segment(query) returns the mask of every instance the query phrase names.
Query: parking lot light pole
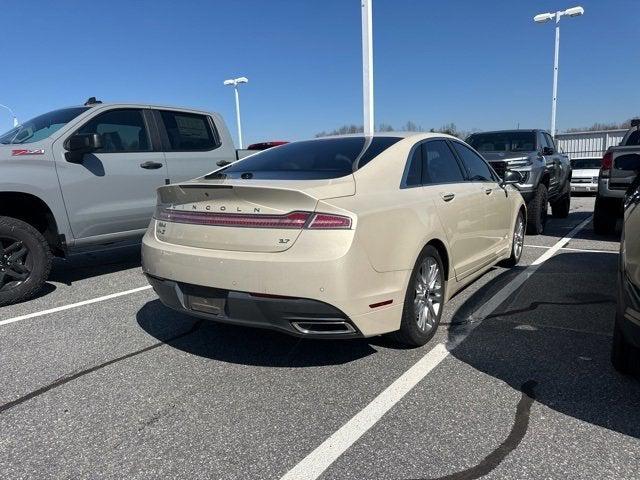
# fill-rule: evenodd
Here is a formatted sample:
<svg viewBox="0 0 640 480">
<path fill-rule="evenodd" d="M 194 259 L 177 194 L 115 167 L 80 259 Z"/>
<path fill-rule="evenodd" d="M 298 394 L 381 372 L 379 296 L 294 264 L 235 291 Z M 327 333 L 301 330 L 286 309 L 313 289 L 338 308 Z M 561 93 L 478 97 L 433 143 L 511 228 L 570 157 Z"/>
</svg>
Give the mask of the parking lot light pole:
<svg viewBox="0 0 640 480">
<path fill-rule="evenodd" d="M 554 13 L 547 13 L 539 14 L 534 17 L 534 21 L 537 23 L 545 23 L 555 18 L 555 40 L 554 61 L 553 84 L 552 105 L 551 128 L 551 136 L 555 138 L 556 130 L 556 114 L 557 92 L 557 87 L 559 56 L 559 46 L 560 34 L 559 23 L 562 16 L 568 16 L 572 17 L 576 16 L 580 16 L 584 14 L 584 8 L 580 6 L 576 6 L 562 11 L 558 11 Z"/>
<path fill-rule="evenodd" d="M 236 110 L 237 130 L 238 132 L 239 148 L 243 150 L 243 144 L 241 123 L 240 108 L 238 86 L 240 84 L 249 82 L 246 77 L 237 77 L 239 78 L 225 80 L 223 85 L 229 85 L 234 87 Z"/>
<path fill-rule="evenodd" d="M 13 127 L 17 127 L 19 123 L 17 118 L 15 114 L 12 109 L 5 105 L 1 104 L 0 103 L 0 107 L 4 108 L 9 111 L 13 118 Z"/>
<path fill-rule="evenodd" d="M 363 66 L 363 122 L 365 135 L 372 135 L 374 132 L 374 110 L 373 87 L 373 56 L 372 33 L 372 0 L 361 0 L 362 14 L 362 44 Z"/>
</svg>

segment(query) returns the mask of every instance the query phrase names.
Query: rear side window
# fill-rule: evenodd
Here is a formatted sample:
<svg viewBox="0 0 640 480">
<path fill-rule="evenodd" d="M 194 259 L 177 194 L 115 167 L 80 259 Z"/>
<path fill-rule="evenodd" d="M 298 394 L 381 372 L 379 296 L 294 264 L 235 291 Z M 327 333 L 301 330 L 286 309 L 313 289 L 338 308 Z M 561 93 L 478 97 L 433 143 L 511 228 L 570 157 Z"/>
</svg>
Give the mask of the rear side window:
<svg viewBox="0 0 640 480">
<path fill-rule="evenodd" d="M 495 180 L 488 165 L 486 163 L 481 157 L 468 147 L 458 142 L 452 142 L 453 146 L 465 165 L 469 173 L 469 181 L 485 181 L 490 182 Z"/>
<path fill-rule="evenodd" d="M 103 146 L 98 152 L 107 153 L 149 151 L 151 150 L 149 138 L 146 125 L 141 111 L 137 109 L 122 109 L 120 110 L 111 110 L 98 115 L 78 130 L 78 133 L 96 133 L 101 135 Z"/>
<path fill-rule="evenodd" d="M 172 151 L 206 151 L 214 149 L 217 145 L 216 138 L 207 117 L 203 115 L 171 111 L 160 111 L 161 116 L 166 130 L 170 146 Z"/>
<path fill-rule="evenodd" d="M 343 177 L 352 174 L 355 170 L 375 157 L 394 142 L 387 141 L 385 137 L 374 137 L 370 144 L 365 137 L 354 137 L 332 138 L 295 142 L 259 152 L 231 165 L 223 170 L 219 170 L 208 176 L 208 178 L 280 179 L 326 179 Z"/>
<path fill-rule="evenodd" d="M 358 170 L 368 163 L 377 156 L 390 147 L 402 139 L 401 137 L 373 137 L 371 140 L 369 145 L 364 153 L 360 158 L 358 162 L 357 166 Z"/>
<path fill-rule="evenodd" d="M 409 161 L 407 169 L 406 176 L 404 184 L 405 187 L 411 187 L 420 186 L 422 183 L 422 177 L 423 155 L 422 149 L 420 145 L 417 145 Z"/>
<path fill-rule="evenodd" d="M 465 180 L 457 160 L 445 140 L 432 140 L 422 144 L 422 156 L 423 160 L 422 173 L 422 183 L 426 185 L 443 183 L 462 182 Z"/>
</svg>

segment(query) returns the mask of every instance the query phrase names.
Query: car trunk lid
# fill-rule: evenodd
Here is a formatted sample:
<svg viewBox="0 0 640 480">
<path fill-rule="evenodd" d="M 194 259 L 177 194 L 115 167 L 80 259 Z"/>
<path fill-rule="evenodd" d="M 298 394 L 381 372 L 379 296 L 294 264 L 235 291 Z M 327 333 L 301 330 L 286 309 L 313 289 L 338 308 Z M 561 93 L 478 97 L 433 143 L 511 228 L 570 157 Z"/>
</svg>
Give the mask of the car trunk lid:
<svg viewBox="0 0 640 480">
<path fill-rule="evenodd" d="M 257 252 L 280 252 L 291 248 L 304 228 L 311 220 L 319 200 L 355 195 L 355 183 L 352 175 L 335 179 L 294 181 L 270 180 L 217 179 L 211 180 L 201 179 L 185 183 L 158 188 L 158 206 L 156 210 L 156 235 L 160 241 L 180 245 L 218 250 Z"/>
</svg>

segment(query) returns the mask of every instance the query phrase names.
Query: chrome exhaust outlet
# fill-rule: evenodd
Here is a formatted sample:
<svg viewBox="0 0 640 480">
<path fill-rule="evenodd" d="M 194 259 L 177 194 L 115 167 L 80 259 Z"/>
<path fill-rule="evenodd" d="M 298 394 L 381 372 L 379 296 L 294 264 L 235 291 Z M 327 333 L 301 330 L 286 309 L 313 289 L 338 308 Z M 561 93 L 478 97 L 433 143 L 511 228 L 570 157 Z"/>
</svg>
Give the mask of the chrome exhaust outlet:
<svg viewBox="0 0 640 480">
<path fill-rule="evenodd" d="M 297 331 L 303 334 L 325 335 L 346 334 L 352 334 L 357 332 L 350 323 L 342 320 L 320 321 L 299 320 L 290 322 Z"/>
</svg>

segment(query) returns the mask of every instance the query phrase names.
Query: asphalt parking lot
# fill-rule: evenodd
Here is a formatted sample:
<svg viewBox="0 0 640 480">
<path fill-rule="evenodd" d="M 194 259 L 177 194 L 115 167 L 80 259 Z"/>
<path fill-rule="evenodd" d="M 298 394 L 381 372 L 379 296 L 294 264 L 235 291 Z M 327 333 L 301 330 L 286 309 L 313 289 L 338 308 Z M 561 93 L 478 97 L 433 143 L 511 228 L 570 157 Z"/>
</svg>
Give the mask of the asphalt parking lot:
<svg viewBox="0 0 640 480">
<path fill-rule="evenodd" d="M 575 197 L 567 220 L 551 219 L 545 236 L 528 237 L 521 265 L 513 270 L 497 267 L 456 296 L 448 304 L 436 337 L 425 348 L 401 350 L 383 338 L 348 341 L 308 341 L 269 332 L 202 322 L 163 308 L 142 276 L 136 246 L 80 256 L 56 264 L 46 289 L 37 299 L 0 309 L 0 478 L 193 478 L 254 479 L 264 478 L 381 479 L 563 478 L 638 479 L 640 462 L 640 380 L 621 376 L 610 366 L 609 353 L 615 305 L 616 238 L 595 237 L 590 222 L 594 197 Z"/>
</svg>

